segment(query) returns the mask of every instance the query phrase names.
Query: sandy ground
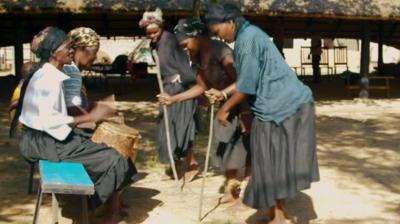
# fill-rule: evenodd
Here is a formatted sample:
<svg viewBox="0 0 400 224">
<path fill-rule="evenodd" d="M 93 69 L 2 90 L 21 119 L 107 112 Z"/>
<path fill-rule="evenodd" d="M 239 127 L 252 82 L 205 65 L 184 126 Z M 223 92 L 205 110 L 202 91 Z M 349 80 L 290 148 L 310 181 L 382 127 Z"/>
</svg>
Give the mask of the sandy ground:
<svg viewBox="0 0 400 224">
<path fill-rule="evenodd" d="M 321 181 L 313 184 L 311 188 L 300 193 L 288 202 L 288 211 L 294 223 L 302 224 L 315 223 L 333 224 L 335 223 L 390 224 L 400 223 L 400 100 L 396 98 L 384 99 L 376 99 L 366 102 L 354 100 L 339 100 L 347 97 L 340 82 L 336 83 L 327 81 L 317 86 L 312 86 L 316 96 L 318 151 Z M 156 127 L 155 122 L 158 110 L 153 96 L 157 92 L 153 82 L 131 88 L 125 84 L 125 92 L 118 96 L 119 110 L 124 112 L 128 124 L 139 130 L 143 137 L 137 161 L 141 179 L 125 190 L 122 197 L 132 206 L 126 210 L 129 215 L 120 223 L 131 223 L 156 224 L 167 223 L 182 224 L 197 223 L 199 197 L 202 178 L 197 179 L 180 190 L 175 183 L 164 176 L 164 167 L 158 164 L 153 139 Z M 9 94 L 2 94 L 7 88 L 2 87 L 0 118 L 0 171 L 1 175 L 0 192 L 0 223 L 31 223 L 36 196 L 26 194 L 29 167 L 19 154 L 16 140 L 8 140 L 8 117 L 6 107 Z M 220 195 L 217 191 L 223 180 L 222 176 L 212 168 L 206 180 L 205 197 L 203 212 L 206 216 L 201 223 L 232 224 L 248 223 L 253 224 L 263 223 L 263 211 L 249 210 L 236 210 L 227 205 L 216 206 L 216 200 Z M 204 161 L 207 131 L 203 130 L 199 136 L 195 148 L 197 159 Z M 50 197 L 45 197 L 40 216 L 40 223 L 50 223 Z M 95 88 L 95 97 L 99 97 L 112 89 Z M 59 223 L 71 223 L 70 219 L 62 217 Z M 395 82 L 393 87 L 399 89 L 399 83 Z"/>
</svg>

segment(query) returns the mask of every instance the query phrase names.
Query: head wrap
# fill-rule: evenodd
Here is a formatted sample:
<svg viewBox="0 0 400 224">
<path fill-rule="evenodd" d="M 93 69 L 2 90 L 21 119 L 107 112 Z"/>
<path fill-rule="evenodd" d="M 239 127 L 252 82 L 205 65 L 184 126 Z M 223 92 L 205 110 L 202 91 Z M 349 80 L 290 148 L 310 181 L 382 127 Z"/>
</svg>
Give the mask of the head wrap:
<svg viewBox="0 0 400 224">
<path fill-rule="evenodd" d="M 55 50 L 68 38 L 65 32 L 55 27 L 47 27 L 41 31 L 36 35 L 34 37 L 31 44 L 31 50 L 35 55 L 41 59 L 41 61 L 47 61 L 50 57 L 51 53 Z"/>
<path fill-rule="evenodd" d="M 231 3 L 224 3 L 226 4 L 211 5 L 208 9 L 208 11 L 205 16 L 206 21 L 207 25 L 211 25 L 219 23 L 222 23 L 227 21 L 237 19 L 235 18 L 241 17 L 240 10 L 237 6 Z"/>
<path fill-rule="evenodd" d="M 184 19 L 180 19 L 174 29 L 174 32 L 176 37 L 178 41 L 181 41 L 185 39 L 195 37 L 200 34 L 206 34 L 207 30 L 205 24 L 200 21 L 199 19 L 195 18 L 188 18 Z"/>
<path fill-rule="evenodd" d="M 142 28 L 147 28 L 148 26 L 155 25 L 159 27 L 161 27 L 163 23 L 162 12 L 160 8 L 158 8 L 154 11 L 148 11 L 144 12 L 143 16 L 139 23 L 139 27 Z"/>
<path fill-rule="evenodd" d="M 71 47 L 73 48 L 84 47 L 88 47 L 99 46 L 99 42 L 100 38 L 98 34 L 92 29 L 87 27 L 81 27 L 71 30 L 68 34 L 68 36 L 71 40 Z"/>
</svg>

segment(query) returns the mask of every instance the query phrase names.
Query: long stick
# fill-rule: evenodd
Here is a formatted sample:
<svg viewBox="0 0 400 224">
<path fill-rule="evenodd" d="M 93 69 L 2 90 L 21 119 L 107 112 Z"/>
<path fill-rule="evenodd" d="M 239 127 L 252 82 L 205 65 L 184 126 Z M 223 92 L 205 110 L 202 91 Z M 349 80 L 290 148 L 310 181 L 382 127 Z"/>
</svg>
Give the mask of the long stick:
<svg viewBox="0 0 400 224">
<path fill-rule="evenodd" d="M 170 133 L 167 107 L 166 105 L 162 105 L 164 116 L 164 121 L 165 125 L 167 142 L 167 146 L 170 162 L 172 169 L 175 181 L 179 187 L 179 182 L 177 173 L 173 156 L 172 152 L 171 145 Z M 163 83 L 162 80 L 161 76 L 159 58 L 157 53 L 156 50 L 153 50 L 152 53 L 156 63 L 156 71 L 158 83 L 159 85 L 160 93 L 164 93 Z"/>
<path fill-rule="evenodd" d="M 204 192 L 205 183 L 207 172 L 209 161 L 211 147 L 213 135 L 213 131 L 214 113 L 214 104 L 211 104 L 210 124 L 209 129 L 209 133 L 207 149 L 205 164 L 203 174 L 203 178 L 201 187 L 200 200 L 199 205 L 198 220 L 201 221 L 202 215 L 203 196 Z"/>
</svg>

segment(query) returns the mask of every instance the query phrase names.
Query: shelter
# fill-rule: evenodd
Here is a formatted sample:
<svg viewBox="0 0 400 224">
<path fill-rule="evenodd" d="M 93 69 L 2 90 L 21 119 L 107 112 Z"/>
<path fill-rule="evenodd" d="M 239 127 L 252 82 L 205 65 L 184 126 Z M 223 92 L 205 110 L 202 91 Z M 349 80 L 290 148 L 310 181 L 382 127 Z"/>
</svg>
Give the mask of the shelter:
<svg viewBox="0 0 400 224">
<path fill-rule="evenodd" d="M 307 38 L 313 30 L 318 31 L 323 38 L 354 38 L 363 40 L 362 49 L 361 69 L 360 73 L 367 76 L 369 60 L 369 41 L 379 42 L 379 53 L 378 68 L 382 69 L 383 60 L 382 49 L 383 44 L 400 48 L 400 1 L 392 0 L 235 0 L 231 1 L 240 4 L 243 14 L 253 23 L 259 26 L 271 35 L 279 48 L 283 47 L 283 38 Z M 10 0 L 2 0 L 0 4 L 0 31 L 1 35 L 0 46 L 14 45 L 16 50 L 15 65 L 22 64 L 22 43 L 29 42 L 33 35 L 46 26 L 52 25 L 67 30 L 79 26 L 90 26 L 103 36 L 134 36 L 142 33 L 137 24 L 144 10 L 150 8 L 160 7 L 164 12 L 168 27 L 174 25 L 179 18 L 193 15 L 193 8 L 202 14 L 207 4 L 225 1 L 211 0 L 176 0 L 172 1 L 150 0 L 24 0 L 17 1 Z M 19 66 L 15 66 L 18 74 Z M 365 83 L 366 88 L 369 83 Z"/>
</svg>

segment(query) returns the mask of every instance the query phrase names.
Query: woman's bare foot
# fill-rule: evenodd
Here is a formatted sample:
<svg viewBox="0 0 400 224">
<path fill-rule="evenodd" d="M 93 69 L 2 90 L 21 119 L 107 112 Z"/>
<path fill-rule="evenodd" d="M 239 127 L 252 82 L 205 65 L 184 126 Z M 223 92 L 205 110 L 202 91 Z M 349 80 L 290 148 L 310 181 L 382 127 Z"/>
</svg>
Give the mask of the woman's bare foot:
<svg viewBox="0 0 400 224">
<path fill-rule="evenodd" d="M 232 202 L 236 200 L 238 198 L 235 198 L 231 195 L 233 194 L 227 193 L 226 193 L 218 199 L 219 203 L 220 204 L 224 204 Z"/>
<path fill-rule="evenodd" d="M 241 198 L 236 198 L 238 199 L 233 200 L 233 204 L 226 209 L 226 210 L 238 212 L 236 211 L 244 211 L 253 209 L 244 204 Z"/>
<path fill-rule="evenodd" d="M 191 182 L 197 175 L 199 173 L 199 169 L 198 164 L 193 164 L 191 165 L 190 165 L 188 170 L 189 171 L 185 172 L 184 177 L 184 182 L 187 183 Z"/>
<path fill-rule="evenodd" d="M 173 167 L 168 167 L 167 169 L 166 167 L 165 173 L 168 177 L 169 175 L 169 178 L 173 180 L 174 178 L 175 180 L 174 174 L 172 168 Z M 176 160 L 174 161 L 175 163 L 175 169 L 177 173 L 178 178 L 179 180 L 181 176 L 180 171 L 180 161 Z"/>
<path fill-rule="evenodd" d="M 122 216 L 121 218 L 120 214 L 107 214 L 104 218 L 103 223 L 106 224 L 118 224 L 121 220 L 122 222 Z"/>
<path fill-rule="evenodd" d="M 273 218 L 272 220 L 267 223 L 269 224 L 289 224 L 290 222 L 290 220 L 286 218 L 286 215 L 283 207 L 285 203 L 285 201 L 283 200 L 278 200 L 277 203 L 278 204 L 272 207 L 271 211 L 273 214 Z"/>
<path fill-rule="evenodd" d="M 104 224 L 118 224 L 122 219 L 121 215 L 120 200 L 120 193 L 115 191 L 107 201 L 106 204 L 106 212 L 104 218 Z"/>
<path fill-rule="evenodd" d="M 122 197 L 120 195 L 119 201 L 120 199 L 120 207 L 123 208 L 130 208 L 130 205 L 124 201 Z"/>
</svg>

